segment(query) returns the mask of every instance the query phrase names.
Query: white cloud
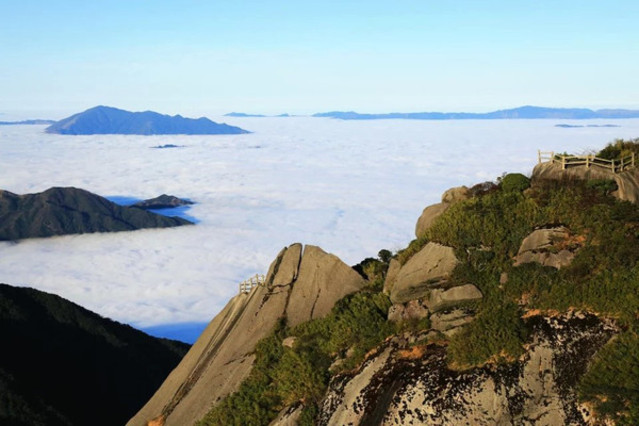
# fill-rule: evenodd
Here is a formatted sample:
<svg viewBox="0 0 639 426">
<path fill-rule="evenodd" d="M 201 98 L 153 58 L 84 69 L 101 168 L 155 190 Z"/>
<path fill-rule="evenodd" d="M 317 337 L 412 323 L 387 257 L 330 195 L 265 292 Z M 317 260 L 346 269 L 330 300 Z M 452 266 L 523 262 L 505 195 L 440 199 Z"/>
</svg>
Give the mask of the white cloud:
<svg viewBox="0 0 639 426">
<path fill-rule="evenodd" d="M 0 126 L 0 187 L 17 193 L 38 192 L 53 186 L 77 186 L 105 196 L 116 195 L 149 198 L 165 192 L 197 201 L 188 213 L 202 221 L 197 226 L 172 229 L 58 237 L 0 244 L 0 282 L 30 286 L 60 295 L 108 317 L 142 326 L 175 322 L 206 321 L 213 317 L 237 290 L 237 283 L 253 274 L 264 272 L 281 247 L 297 241 L 318 245 L 352 264 L 385 248 L 399 249 L 412 240 L 415 221 L 425 206 L 439 201 L 440 194 L 450 186 L 469 185 L 497 177 L 506 171 L 529 173 L 536 161 L 536 149 L 577 152 L 600 146 L 617 137 L 638 137 L 639 120 L 620 120 L 621 128 L 554 128 L 554 120 L 470 121 L 343 121 L 309 118 L 224 118 L 218 119 L 256 132 L 244 136 L 65 136 L 44 134 L 41 126 Z M 149 149 L 164 144 L 186 145 L 180 149 Z"/>
</svg>

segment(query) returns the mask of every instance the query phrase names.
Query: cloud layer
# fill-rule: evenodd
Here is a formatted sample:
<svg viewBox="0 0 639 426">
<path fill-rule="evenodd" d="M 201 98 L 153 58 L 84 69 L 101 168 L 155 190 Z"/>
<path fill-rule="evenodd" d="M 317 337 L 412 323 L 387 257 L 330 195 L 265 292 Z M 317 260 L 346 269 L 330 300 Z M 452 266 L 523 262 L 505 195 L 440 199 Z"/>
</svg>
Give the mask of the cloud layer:
<svg viewBox="0 0 639 426">
<path fill-rule="evenodd" d="M 102 195 L 150 198 L 165 193 L 197 201 L 187 213 L 201 221 L 194 227 L 121 233 L 78 235 L 0 244 L 0 282 L 29 286 L 60 295 L 108 317 L 143 327 L 169 323 L 209 321 L 237 291 L 237 283 L 253 274 L 263 273 L 281 248 L 295 241 L 317 245 L 353 264 L 386 248 L 393 250 L 403 247 L 413 238 L 414 224 L 424 206 L 438 202 L 441 193 L 449 187 L 493 180 L 506 171 L 529 173 L 536 161 L 537 149 L 576 152 L 600 148 L 613 138 L 639 136 L 639 120 L 621 120 L 621 128 L 556 128 L 552 120 L 457 121 L 420 121 L 394 120 L 355 122 L 302 117 L 290 118 L 232 118 L 216 119 L 251 130 L 254 134 L 230 136 L 67 136 L 44 134 L 42 126 L 8 126 L 0 128 L 0 188 L 19 193 L 38 192 L 53 186 L 77 186 Z M 185 145 L 179 149 L 149 149 L 164 144 Z M 588 124 L 604 123 L 592 119 Z"/>
</svg>

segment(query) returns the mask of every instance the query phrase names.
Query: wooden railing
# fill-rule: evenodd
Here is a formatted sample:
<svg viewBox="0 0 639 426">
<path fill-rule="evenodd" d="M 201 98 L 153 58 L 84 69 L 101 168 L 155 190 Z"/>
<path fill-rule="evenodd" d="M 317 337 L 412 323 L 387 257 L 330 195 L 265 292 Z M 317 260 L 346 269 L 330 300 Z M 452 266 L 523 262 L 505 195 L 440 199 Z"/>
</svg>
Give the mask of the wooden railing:
<svg viewBox="0 0 639 426">
<path fill-rule="evenodd" d="M 592 166 L 603 168 L 615 173 L 619 173 L 635 167 L 636 161 L 634 153 L 618 160 L 610 160 L 590 155 L 580 156 L 560 154 L 556 154 L 553 152 L 546 152 L 538 151 L 538 159 L 539 163 L 548 162 L 561 164 L 562 170 L 564 170 L 569 167 L 578 166 L 585 166 L 589 168 Z"/>
<path fill-rule="evenodd" d="M 243 293 L 250 293 L 252 289 L 258 286 L 264 286 L 266 281 L 265 279 L 265 275 L 261 274 L 256 274 L 256 275 L 244 281 L 239 284 L 239 290 L 240 294 Z"/>
</svg>

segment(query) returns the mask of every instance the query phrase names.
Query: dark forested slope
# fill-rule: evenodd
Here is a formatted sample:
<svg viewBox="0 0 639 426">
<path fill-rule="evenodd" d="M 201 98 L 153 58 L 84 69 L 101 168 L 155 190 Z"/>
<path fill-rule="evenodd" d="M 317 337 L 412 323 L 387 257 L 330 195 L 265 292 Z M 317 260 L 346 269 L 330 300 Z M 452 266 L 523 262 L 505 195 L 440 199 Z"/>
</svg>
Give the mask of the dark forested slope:
<svg viewBox="0 0 639 426">
<path fill-rule="evenodd" d="M 188 345 L 179 342 L 155 338 L 130 327 L 102 317 L 58 296 L 31 289 L 0 284 L 0 336 L 2 347 L 0 351 L 0 425 L 123 425 L 153 393 L 186 352 Z"/>
</svg>

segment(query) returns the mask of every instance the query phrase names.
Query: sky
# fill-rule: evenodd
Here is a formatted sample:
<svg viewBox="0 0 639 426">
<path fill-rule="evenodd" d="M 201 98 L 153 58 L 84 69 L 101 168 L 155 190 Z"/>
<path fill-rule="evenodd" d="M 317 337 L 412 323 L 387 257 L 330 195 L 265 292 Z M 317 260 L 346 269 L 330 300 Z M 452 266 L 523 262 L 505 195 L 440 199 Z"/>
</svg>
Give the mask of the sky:
<svg viewBox="0 0 639 426">
<path fill-rule="evenodd" d="M 639 28 L 636 24 L 639 1 L 616 1 L 402 1 L 277 1 L 72 1 L 0 0 L 0 114 L 49 114 L 45 118 L 57 118 L 101 104 L 132 110 L 154 110 L 164 113 L 190 115 L 218 115 L 233 111 L 272 114 L 282 113 L 305 114 L 333 110 L 354 110 L 362 112 L 421 111 L 483 111 L 527 105 L 600 108 L 605 107 L 639 108 Z"/>
</svg>

